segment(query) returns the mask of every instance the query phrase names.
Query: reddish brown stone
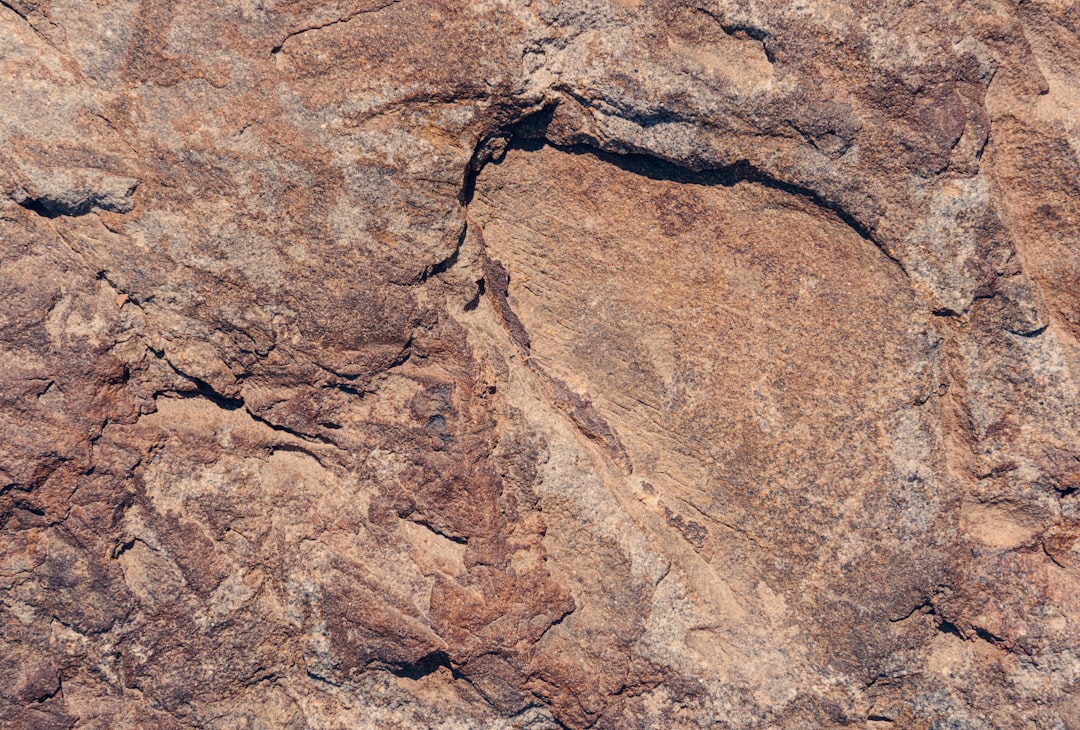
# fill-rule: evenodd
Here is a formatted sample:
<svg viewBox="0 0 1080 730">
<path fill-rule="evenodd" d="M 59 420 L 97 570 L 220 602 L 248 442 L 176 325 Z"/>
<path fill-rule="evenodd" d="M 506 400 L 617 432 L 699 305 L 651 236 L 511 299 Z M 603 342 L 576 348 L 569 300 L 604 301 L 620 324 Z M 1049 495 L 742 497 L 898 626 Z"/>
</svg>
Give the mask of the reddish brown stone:
<svg viewBox="0 0 1080 730">
<path fill-rule="evenodd" d="M 246 3 L 20 0 L 0 4 L 0 689 L 2 727 L 1009 728 L 1080 728 L 1080 540 L 1079 287 L 1080 11 L 1064 2 L 687 3 L 669 0 L 538 0 L 464 4 L 427 0 Z"/>
</svg>

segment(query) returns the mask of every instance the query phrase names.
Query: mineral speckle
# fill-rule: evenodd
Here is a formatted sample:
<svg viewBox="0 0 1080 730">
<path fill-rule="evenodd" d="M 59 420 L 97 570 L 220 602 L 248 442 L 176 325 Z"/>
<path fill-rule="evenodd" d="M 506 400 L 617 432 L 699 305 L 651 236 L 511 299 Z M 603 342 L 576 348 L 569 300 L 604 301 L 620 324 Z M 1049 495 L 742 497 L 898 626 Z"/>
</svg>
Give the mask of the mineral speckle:
<svg viewBox="0 0 1080 730">
<path fill-rule="evenodd" d="M 632 0 L 163 2 L 0 1 L 0 726 L 8 728 L 988 728 L 1080 729 L 1080 128 L 1080 9 L 1066 2 L 779 2 Z"/>
</svg>

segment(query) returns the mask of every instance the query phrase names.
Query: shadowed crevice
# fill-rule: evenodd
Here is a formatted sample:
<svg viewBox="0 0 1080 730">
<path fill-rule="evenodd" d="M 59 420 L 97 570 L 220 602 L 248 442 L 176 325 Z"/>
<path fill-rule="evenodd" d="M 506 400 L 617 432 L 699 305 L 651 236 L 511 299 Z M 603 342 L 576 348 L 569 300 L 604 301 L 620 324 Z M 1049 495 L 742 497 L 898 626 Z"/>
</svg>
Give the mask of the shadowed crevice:
<svg viewBox="0 0 1080 730">
<path fill-rule="evenodd" d="M 562 145 L 553 143 L 544 137 L 513 135 L 509 148 L 533 153 L 547 146 L 569 154 L 590 156 L 626 171 L 652 180 L 704 186 L 732 187 L 741 182 L 751 182 L 796 197 L 832 214 L 861 237 L 880 251 L 907 276 L 906 270 L 901 262 L 885 249 L 883 244 L 875 238 L 870 230 L 839 203 L 826 198 L 811 188 L 779 179 L 763 171 L 744 160 L 729 166 L 702 170 L 693 170 L 648 154 L 638 153 L 613 153 L 586 144 Z M 535 121 L 522 123 L 527 130 Z"/>
<path fill-rule="evenodd" d="M 474 196 L 477 179 L 488 164 L 499 164 L 510 150 L 536 152 L 547 146 L 569 154 L 590 156 L 626 171 L 653 180 L 705 186 L 732 187 L 742 182 L 750 182 L 790 195 L 832 215 L 879 251 L 910 280 L 904 265 L 874 235 L 871 229 L 841 203 L 827 197 L 810 187 L 783 180 L 760 169 L 744 159 L 732 165 L 698 170 L 643 152 L 611 152 L 589 143 L 566 145 L 553 142 L 547 134 L 559 102 L 552 102 L 500 128 L 479 140 L 465 172 L 458 198 L 464 208 L 468 208 Z M 449 257 L 435 265 L 421 277 L 423 281 L 443 273 L 457 263 L 458 253 L 469 231 L 467 222 L 461 232 L 457 246 Z M 680 121 L 674 118 L 663 121 Z M 629 121 L 642 122 L 636 118 Z"/>
<path fill-rule="evenodd" d="M 436 672 L 441 668 L 447 668 L 454 679 L 462 678 L 453 667 L 446 652 L 442 651 L 435 651 L 424 656 L 414 662 L 397 664 L 388 667 L 388 671 L 395 676 L 414 680 L 418 680 Z"/>
</svg>

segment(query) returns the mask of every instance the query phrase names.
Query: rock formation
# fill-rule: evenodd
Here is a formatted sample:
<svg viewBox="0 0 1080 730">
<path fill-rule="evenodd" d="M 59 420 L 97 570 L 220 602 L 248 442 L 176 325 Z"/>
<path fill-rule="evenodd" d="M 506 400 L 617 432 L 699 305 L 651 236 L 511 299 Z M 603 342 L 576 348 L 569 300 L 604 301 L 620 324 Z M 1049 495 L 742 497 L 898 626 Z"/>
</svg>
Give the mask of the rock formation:
<svg viewBox="0 0 1080 730">
<path fill-rule="evenodd" d="M 224 0 L 0 0 L 0 726 L 14 728 L 1028 728 L 1080 729 L 1080 144 L 1080 8 L 1063 0 L 901 1 L 751 0 Z"/>
</svg>

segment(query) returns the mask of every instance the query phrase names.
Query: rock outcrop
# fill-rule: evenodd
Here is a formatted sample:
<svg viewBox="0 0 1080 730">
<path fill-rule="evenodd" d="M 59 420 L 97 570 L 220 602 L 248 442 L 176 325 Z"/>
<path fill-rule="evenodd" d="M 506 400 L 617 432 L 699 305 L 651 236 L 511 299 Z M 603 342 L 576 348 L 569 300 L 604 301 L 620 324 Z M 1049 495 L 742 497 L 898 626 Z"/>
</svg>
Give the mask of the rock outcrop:
<svg viewBox="0 0 1080 730">
<path fill-rule="evenodd" d="M 1049 728 L 1080 729 L 1080 95 L 1080 9 L 1060 0 L 855 3 L 629 0 L 167 2 L 163 0 L 2 0 L 0 13 L 0 715 L 6 728 Z"/>
</svg>

